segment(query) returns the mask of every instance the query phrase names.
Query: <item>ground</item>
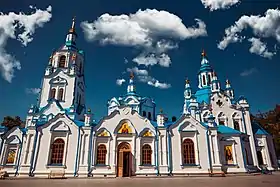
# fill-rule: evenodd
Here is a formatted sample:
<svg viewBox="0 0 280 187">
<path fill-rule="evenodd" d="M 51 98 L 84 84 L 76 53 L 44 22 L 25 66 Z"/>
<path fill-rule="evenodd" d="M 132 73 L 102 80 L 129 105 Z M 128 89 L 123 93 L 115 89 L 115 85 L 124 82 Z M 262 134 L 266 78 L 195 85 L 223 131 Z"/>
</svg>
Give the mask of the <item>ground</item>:
<svg viewBox="0 0 280 187">
<path fill-rule="evenodd" d="M 93 186 L 97 186 L 102 185 L 102 187 L 166 187 L 187 187 L 185 186 L 194 187 L 237 187 L 235 186 L 242 187 L 279 187 L 280 181 L 280 173 L 275 173 L 272 175 L 261 175 L 253 176 L 255 175 L 245 176 L 238 176 L 216 177 L 183 177 L 161 178 L 127 178 L 105 179 L 34 179 L 10 179 L 0 180 L 0 186 L 3 187 L 53 187 L 74 187 Z"/>
</svg>

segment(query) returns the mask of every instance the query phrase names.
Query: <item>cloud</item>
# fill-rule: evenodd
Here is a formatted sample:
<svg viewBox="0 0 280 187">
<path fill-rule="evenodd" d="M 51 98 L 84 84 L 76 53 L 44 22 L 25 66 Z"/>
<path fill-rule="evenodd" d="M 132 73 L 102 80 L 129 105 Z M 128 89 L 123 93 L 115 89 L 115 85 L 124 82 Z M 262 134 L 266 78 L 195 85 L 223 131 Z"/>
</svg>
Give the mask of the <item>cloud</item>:
<svg viewBox="0 0 280 187">
<path fill-rule="evenodd" d="M 201 1 L 205 8 L 209 8 L 211 12 L 212 11 L 220 9 L 227 9 L 234 5 L 235 5 L 241 2 L 241 0 L 201 0 Z"/>
<path fill-rule="evenodd" d="M 247 40 L 250 42 L 251 42 L 251 46 L 249 50 L 250 52 L 261 56 L 267 58 L 271 59 L 276 53 L 269 52 L 267 49 L 267 47 L 265 43 L 261 42 L 259 38 L 254 38 L 254 37 Z"/>
<path fill-rule="evenodd" d="M 32 94 L 36 95 L 40 93 L 41 89 L 39 88 L 26 88 L 25 92 L 28 94 Z"/>
<path fill-rule="evenodd" d="M 150 76 L 147 70 L 143 69 L 139 69 L 138 67 L 133 67 L 135 68 L 127 68 L 127 71 L 130 72 L 132 71 L 136 76 L 139 81 L 145 83 L 149 84 L 148 85 L 162 89 L 167 89 L 171 87 L 171 84 L 163 83 L 161 83 L 156 79 Z"/>
<path fill-rule="evenodd" d="M 125 79 L 117 79 L 116 82 L 117 85 L 121 86 L 125 81 Z"/>
<path fill-rule="evenodd" d="M 171 62 L 170 58 L 166 52 L 176 48 L 179 46 L 172 40 L 184 40 L 190 38 L 196 38 L 200 36 L 206 36 L 207 34 L 205 23 L 199 19 L 195 19 L 197 26 L 186 27 L 183 23 L 181 18 L 176 15 L 163 10 L 159 11 L 155 9 L 149 9 L 143 10 L 139 9 L 136 13 L 127 15 L 124 14 L 120 15 L 111 15 L 107 13 L 102 15 L 96 20 L 93 22 L 84 21 L 81 24 L 86 40 L 91 41 L 100 41 L 103 45 L 107 44 L 136 47 L 141 51 L 138 57 L 134 58 L 134 62 L 147 65 L 153 65 L 158 64 L 161 66 L 168 67 Z M 152 63 L 147 61 L 148 59 L 153 61 Z M 149 58 L 153 55 L 153 59 Z"/>
<path fill-rule="evenodd" d="M 269 9 L 265 12 L 265 16 L 257 15 L 253 15 L 249 16 L 245 15 L 239 18 L 239 20 L 235 22 L 235 24 L 225 30 L 225 35 L 223 39 L 219 42 L 218 47 L 219 49 L 224 50 L 229 44 L 233 43 L 242 42 L 245 38 L 245 36 L 241 36 L 239 35 L 242 31 L 247 29 L 248 28 L 252 29 L 253 33 L 253 35 L 257 36 L 261 38 L 267 38 L 271 37 L 276 39 L 279 43 L 280 41 L 280 11 L 277 9 Z"/>
<path fill-rule="evenodd" d="M 28 15 L 21 12 L 17 14 L 13 12 L 6 14 L 0 12 L 0 71 L 3 78 L 7 81 L 11 83 L 14 76 L 14 70 L 21 70 L 21 65 L 19 61 L 15 57 L 8 53 L 5 49 L 8 39 L 15 39 L 19 41 L 23 46 L 27 46 L 27 44 L 33 40 L 32 36 L 35 32 L 35 29 L 39 27 L 43 27 L 46 22 L 50 21 L 52 16 L 51 11 L 52 9 L 50 5 L 46 10 L 42 10 L 35 8 L 37 7 L 30 6 L 31 10 L 32 9 L 36 11 Z"/>
<path fill-rule="evenodd" d="M 166 83 L 161 83 L 157 80 L 153 80 L 155 81 L 149 81 L 148 84 L 149 85 L 162 89 L 167 89 L 171 87 L 171 85 Z"/>
<path fill-rule="evenodd" d="M 140 55 L 132 60 L 132 61 L 137 63 L 139 65 L 143 65 L 147 66 L 151 65 L 152 66 L 156 64 L 158 64 L 162 66 L 163 67 L 169 67 L 171 63 L 171 59 L 170 58 L 167 54 L 163 53 L 159 55 L 158 56 L 152 53 L 151 53 L 146 56 L 143 54 Z"/>
<path fill-rule="evenodd" d="M 95 21 L 91 23 L 87 21 L 82 22 L 81 26 L 84 32 L 85 36 L 88 41 L 100 40 L 104 44 L 108 43 L 113 44 L 131 46 L 151 46 L 153 42 L 156 37 L 172 37 L 180 39 L 195 38 L 199 36 L 203 36 L 207 35 L 206 29 L 206 25 L 200 19 L 196 19 L 198 27 L 197 28 L 193 27 L 188 28 L 182 23 L 182 19 L 175 15 L 166 11 L 159 11 L 155 9 L 150 9 L 142 10 L 140 9 L 134 14 L 127 15 L 123 14 L 114 16 L 107 13 L 102 15 Z"/>
<path fill-rule="evenodd" d="M 247 76 L 248 76 L 254 73 L 258 72 L 259 71 L 255 68 L 250 68 L 252 69 L 245 70 L 239 74 L 241 75 L 239 76 L 244 76 L 242 77 Z"/>
</svg>

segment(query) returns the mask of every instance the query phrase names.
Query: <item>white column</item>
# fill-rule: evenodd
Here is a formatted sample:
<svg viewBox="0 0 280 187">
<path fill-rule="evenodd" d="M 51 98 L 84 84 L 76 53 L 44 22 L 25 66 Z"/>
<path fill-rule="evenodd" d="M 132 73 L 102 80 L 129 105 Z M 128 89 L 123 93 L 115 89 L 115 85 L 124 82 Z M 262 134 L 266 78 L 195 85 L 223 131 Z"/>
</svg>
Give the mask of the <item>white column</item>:
<svg viewBox="0 0 280 187">
<path fill-rule="evenodd" d="M 272 166 L 269 152 L 267 139 L 266 138 L 262 138 L 262 139 L 264 142 L 264 149 L 263 150 L 265 154 L 266 162 L 268 168 L 272 168 Z"/>
</svg>

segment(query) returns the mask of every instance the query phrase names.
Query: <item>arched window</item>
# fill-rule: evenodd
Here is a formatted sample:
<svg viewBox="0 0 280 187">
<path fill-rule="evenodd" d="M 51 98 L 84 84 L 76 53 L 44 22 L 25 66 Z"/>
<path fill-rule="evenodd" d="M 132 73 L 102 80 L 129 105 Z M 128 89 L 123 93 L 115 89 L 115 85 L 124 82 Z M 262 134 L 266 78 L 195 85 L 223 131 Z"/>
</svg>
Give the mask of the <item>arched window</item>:
<svg viewBox="0 0 280 187">
<path fill-rule="evenodd" d="M 53 98 L 54 99 L 56 95 L 56 89 L 54 88 L 51 89 L 50 98 Z"/>
<path fill-rule="evenodd" d="M 64 68 L 65 67 L 66 57 L 65 55 L 64 55 L 60 57 L 59 60 L 59 68 Z"/>
<path fill-rule="evenodd" d="M 208 85 L 210 85 L 211 81 L 211 76 L 212 75 L 208 74 Z"/>
<path fill-rule="evenodd" d="M 184 165 L 191 164 L 195 164 L 195 155 L 194 144 L 192 140 L 190 139 L 186 139 L 183 141 L 182 148 L 182 153 L 183 163 Z"/>
<path fill-rule="evenodd" d="M 234 121 L 234 129 L 240 131 L 239 121 L 238 123 L 238 121 Z"/>
<path fill-rule="evenodd" d="M 106 155 L 107 153 L 106 146 L 103 144 L 99 145 L 98 144 L 97 151 L 97 159 L 96 164 L 105 165 L 106 161 Z"/>
<path fill-rule="evenodd" d="M 58 98 L 61 102 L 63 100 L 63 96 L 64 90 L 65 89 L 61 88 L 60 87 L 59 92 Z"/>
<path fill-rule="evenodd" d="M 146 117 L 146 111 L 143 111 L 143 117 Z"/>
<path fill-rule="evenodd" d="M 202 76 L 203 80 L 202 78 L 203 84 L 204 86 L 206 84 L 206 80 L 205 75 Z"/>
<path fill-rule="evenodd" d="M 225 125 L 225 122 L 223 121 L 219 121 L 219 125 Z"/>
<path fill-rule="evenodd" d="M 52 153 L 51 156 L 51 164 L 61 164 L 63 163 L 64 147 L 65 144 L 63 139 L 56 139 L 51 146 L 52 151 L 50 152 Z"/>
<path fill-rule="evenodd" d="M 142 165 L 151 165 L 152 163 L 152 150 L 150 145 L 146 144 L 144 146 L 143 144 L 142 151 Z"/>
<path fill-rule="evenodd" d="M 151 120 L 151 112 L 148 112 L 148 119 Z"/>
</svg>

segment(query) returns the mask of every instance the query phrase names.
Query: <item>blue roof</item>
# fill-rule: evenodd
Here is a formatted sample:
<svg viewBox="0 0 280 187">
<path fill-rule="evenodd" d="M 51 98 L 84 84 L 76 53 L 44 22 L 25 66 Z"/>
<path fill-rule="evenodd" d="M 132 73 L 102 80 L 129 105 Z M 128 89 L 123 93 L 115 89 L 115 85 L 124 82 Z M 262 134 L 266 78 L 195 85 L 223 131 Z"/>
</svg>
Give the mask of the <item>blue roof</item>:
<svg viewBox="0 0 280 187">
<path fill-rule="evenodd" d="M 82 121 L 77 120 L 73 120 L 78 127 L 80 127 L 84 126 L 84 122 Z"/>
<path fill-rule="evenodd" d="M 150 121 L 151 124 L 155 127 L 159 126 L 158 125 L 156 121 Z"/>
<path fill-rule="evenodd" d="M 225 134 L 241 134 L 241 132 L 237 130 L 231 128 L 224 125 L 219 125 L 218 128 L 218 133 Z"/>
<path fill-rule="evenodd" d="M 252 129 L 254 134 L 261 135 L 271 135 L 269 133 L 260 126 L 261 125 L 256 122 L 253 122 L 252 125 Z"/>
<path fill-rule="evenodd" d="M 201 103 L 205 102 L 206 104 L 210 104 L 211 88 L 209 87 L 204 87 L 206 88 L 199 89 L 195 94 L 195 95 L 197 102 L 201 104 Z"/>
</svg>

